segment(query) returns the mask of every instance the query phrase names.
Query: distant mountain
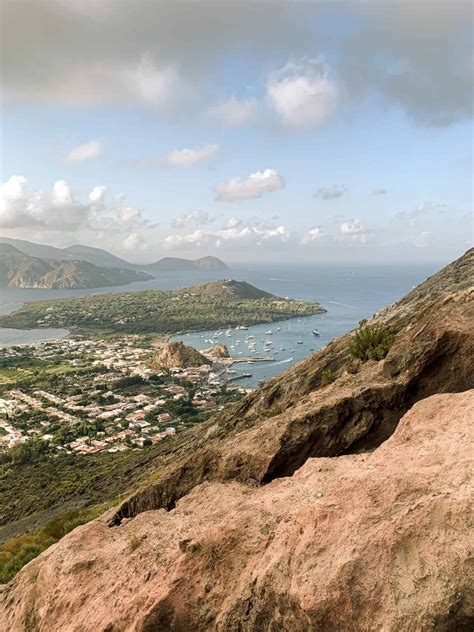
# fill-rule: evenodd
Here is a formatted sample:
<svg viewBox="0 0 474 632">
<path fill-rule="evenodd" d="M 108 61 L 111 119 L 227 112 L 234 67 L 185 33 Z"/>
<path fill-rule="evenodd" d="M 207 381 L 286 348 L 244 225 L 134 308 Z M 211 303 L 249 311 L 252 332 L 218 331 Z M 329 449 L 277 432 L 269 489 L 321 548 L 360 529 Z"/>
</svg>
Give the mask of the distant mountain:
<svg viewBox="0 0 474 632">
<path fill-rule="evenodd" d="M 136 281 L 149 280 L 151 276 L 143 272 L 121 268 L 99 267 L 87 261 L 72 260 L 68 261 L 30 256 L 7 243 L 0 243 L 0 287 L 35 288 L 62 289 L 96 288 L 123 285 Z"/>
<path fill-rule="evenodd" d="M 61 251 L 75 259 L 87 261 L 96 265 L 102 266 L 123 268 L 134 269 L 136 266 L 127 261 L 112 254 L 105 250 L 88 246 L 77 244 L 65 248 Z"/>
<path fill-rule="evenodd" d="M 106 250 L 78 244 L 62 248 L 31 242 L 24 240 L 0 237 L 0 244 L 9 244 L 24 254 L 34 257 L 59 260 L 60 261 L 86 261 L 98 266 L 104 266 L 139 271 L 144 271 L 153 275 L 160 272 L 201 271 L 223 271 L 228 270 L 228 266 L 218 258 L 211 256 L 207 256 L 193 260 L 171 257 L 166 257 L 149 264 L 134 264 L 112 254 Z"/>
<path fill-rule="evenodd" d="M 142 266 L 139 266 L 140 269 L 152 272 L 167 272 L 190 271 L 194 271 L 198 270 L 205 271 L 221 271 L 228 270 L 228 266 L 221 260 L 216 257 L 211 256 L 208 256 L 193 260 L 181 258 L 167 257 L 161 259 L 153 263 Z"/>
<path fill-rule="evenodd" d="M 47 245 L 34 243 L 29 241 L 4 237 L 0 237 L 0 244 L 9 244 L 19 251 L 33 257 L 54 259 L 61 260 L 68 260 L 73 259 L 72 255 L 66 252 L 62 249 Z"/>
</svg>

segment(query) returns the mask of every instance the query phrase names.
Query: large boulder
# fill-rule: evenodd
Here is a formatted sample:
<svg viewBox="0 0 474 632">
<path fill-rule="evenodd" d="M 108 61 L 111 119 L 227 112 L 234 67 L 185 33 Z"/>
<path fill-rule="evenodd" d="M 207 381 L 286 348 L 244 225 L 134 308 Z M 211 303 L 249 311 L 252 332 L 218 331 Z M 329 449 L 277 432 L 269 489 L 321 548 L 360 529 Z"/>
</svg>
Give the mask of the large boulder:
<svg viewBox="0 0 474 632">
<path fill-rule="evenodd" d="M 154 368 L 165 368 L 169 369 L 174 368 L 185 368 L 198 367 L 204 365 L 212 365 L 211 361 L 191 346 L 184 345 L 183 342 L 178 341 L 165 344 L 158 352 L 152 360 L 151 363 Z"/>
<path fill-rule="evenodd" d="M 202 354 L 208 357 L 212 360 L 225 359 L 230 358 L 229 350 L 225 344 L 220 343 L 210 348 L 203 350 Z"/>
<path fill-rule="evenodd" d="M 0 614 L 4 630 L 49 632 L 188 631 L 252 632 L 268 630 L 286 632 L 328 631 L 440 632 L 473 630 L 474 622 L 474 576 L 469 554 L 472 549 L 472 499 L 474 392 L 436 395 L 417 403 L 403 418 L 391 438 L 371 453 L 328 458 L 311 458 L 291 477 L 279 478 L 261 487 L 217 482 L 200 484 L 171 510 L 146 511 L 116 527 L 109 527 L 107 516 L 76 529 L 29 564 L 1 591 Z"/>
</svg>

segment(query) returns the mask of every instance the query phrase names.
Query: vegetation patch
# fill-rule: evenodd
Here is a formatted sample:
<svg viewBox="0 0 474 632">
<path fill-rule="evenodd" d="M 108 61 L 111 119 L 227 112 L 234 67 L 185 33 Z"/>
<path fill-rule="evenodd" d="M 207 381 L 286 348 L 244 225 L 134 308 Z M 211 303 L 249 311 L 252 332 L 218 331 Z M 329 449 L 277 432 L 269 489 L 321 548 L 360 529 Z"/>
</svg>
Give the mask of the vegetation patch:
<svg viewBox="0 0 474 632">
<path fill-rule="evenodd" d="M 0 549 L 0 583 L 8 583 L 21 568 L 49 547 L 75 528 L 96 518 L 109 508 L 116 504 L 119 500 L 114 500 L 82 510 L 72 509 L 59 516 L 33 532 L 10 539 Z"/>
<path fill-rule="evenodd" d="M 334 382 L 337 378 L 337 372 L 333 370 L 328 369 L 324 369 L 322 373 L 321 380 L 321 386 L 324 386 Z"/>
<path fill-rule="evenodd" d="M 29 302 L 14 313 L 0 317 L 0 326 L 20 328 L 43 327 L 67 327 L 89 334 L 103 333 L 172 334 L 184 330 L 196 330 L 236 326 L 243 324 L 249 325 L 320 313 L 325 311 L 318 303 L 281 298 L 262 291 L 246 283 L 218 281 L 182 290 L 174 291 L 150 290 L 130 293 L 93 295 L 50 301 Z"/>
<path fill-rule="evenodd" d="M 190 547 L 190 550 L 195 551 L 202 561 L 206 569 L 213 572 L 217 572 L 225 560 L 229 552 L 233 542 L 233 538 L 223 536 L 216 528 L 211 528 L 204 536 L 201 540 L 194 545 Z"/>
<path fill-rule="evenodd" d="M 381 360 L 386 357 L 394 340 L 394 334 L 388 329 L 380 325 L 366 325 L 359 328 L 349 341 L 349 352 L 355 358 L 365 362 L 369 360 Z"/>
</svg>

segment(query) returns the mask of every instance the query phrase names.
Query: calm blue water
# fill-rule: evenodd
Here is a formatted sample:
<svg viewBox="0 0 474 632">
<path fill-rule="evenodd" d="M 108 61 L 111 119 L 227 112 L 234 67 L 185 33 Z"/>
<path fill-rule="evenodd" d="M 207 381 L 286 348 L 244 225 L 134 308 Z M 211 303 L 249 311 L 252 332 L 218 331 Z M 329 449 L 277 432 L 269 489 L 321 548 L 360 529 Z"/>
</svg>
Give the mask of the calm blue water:
<svg viewBox="0 0 474 632">
<path fill-rule="evenodd" d="M 247 281 L 262 289 L 284 297 L 317 301 L 328 310 L 326 314 L 269 325 L 257 325 L 245 331 L 232 331 L 228 337 L 225 332 L 217 336 L 214 330 L 179 336 L 183 341 L 200 349 L 211 346 L 209 340 L 225 343 L 230 349 L 230 353 L 237 358 L 250 355 L 248 345 L 244 340 L 249 336 L 254 336 L 255 347 L 258 355 L 274 357 L 276 361 L 257 364 L 237 364 L 233 367 L 236 371 L 253 373 L 251 378 L 239 380 L 240 385 L 255 386 L 261 380 L 269 379 L 303 357 L 327 344 L 330 340 L 353 328 L 361 319 L 370 317 L 380 309 L 392 303 L 441 267 L 440 263 L 403 265 L 349 265 L 319 264 L 299 266 L 270 266 L 236 267 L 225 276 Z M 125 286 L 95 290 L 32 290 L 12 289 L 2 290 L 0 298 L 0 313 L 9 313 L 24 302 L 94 294 L 151 289 L 174 289 L 218 278 L 211 274 L 194 273 L 190 274 L 170 274 L 148 281 Z M 45 329 L 24 331 L 0 329 L 0 345 L 25 343 L 59 337 L 66 334 L 66 330 L 51 330 Z M 265 343 L 269 340 L 273 341 L 272 352 L 265 352 Z M 321 337 L 315 337 L 311 331 L 317 327 Z M 272 336 L 264 333 L 272 329 Z"/>
<path fill-rule="evenodd" d="M 251 335 L 257 352 L 253 355 L 274 357 L 276 361 L 250 364 L 236 363 L 232 368 L 238 373 L 251 373 L 252 377 L 239 380 L 239 385 L 255 387 L 261 380 L 270 379 L 307 355 L 323 347 L 334 338 L 352 329 L 361 319 L 370 317 L 379 310 L 394 302 L 439 269 L 442 264 L 426 264 L 406 265 L 323 265 L 240 269 L 238 278 L 249 282 L 260 288 L 281 296 L 318 302 L 328 310 L 325 314 L 283 322 L 253 326 L 246 330 L 217 331 L 211 330 L 183 335 L 176 338 L 201 350 L 210 347 L 210 340 L 226 344 L 229 348 L 231 356 L 238 358 L 252 356 L 247 339 Z M 315 337 L 312 333 L 316 328 L 321 336 Z M 272 346 L 266 345 L 271 340 Z M 272 334 L 265 334 L 271 330 Z"/>
</svg>

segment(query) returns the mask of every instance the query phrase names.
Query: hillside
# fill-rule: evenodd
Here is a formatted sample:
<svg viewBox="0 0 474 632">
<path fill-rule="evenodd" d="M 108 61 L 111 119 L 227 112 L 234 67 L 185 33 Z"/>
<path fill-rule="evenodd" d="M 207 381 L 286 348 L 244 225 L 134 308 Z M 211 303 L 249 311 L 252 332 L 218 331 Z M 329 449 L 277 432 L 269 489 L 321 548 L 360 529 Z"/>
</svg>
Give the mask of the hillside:
<svg viewBox="0 0 474 632">
<path fill-rule="evenodd" d="M 41 301 L 28 303 L 12 314 L 0 317 L 0 327 L 31 328 L 41 326 L 64 326 L 87 332 L 170 333 L 186 330 L 198 330 L 275 321 L 297 316 L 321 313 L 325 311 L 318 303 L 285 299 L 271 295 L 244 282 L 228 280 L 217 281 L 175 291 L 158 291 L 152 290 L 121 294 L 106 294 L 50 301 Z"/>
<path fill-rule="evenodd" d="M 63 261 L 29 256 L 20 251 L 10 244 L 0 243 L 0 287 L 35 288 L 62 289 L 96 288 L 127 284 L 132 282 L 150 279 L 150 276 L 143 272 L 119 268 L 100 267 L 85 261 Z"/>
<path fill-rule="evenodd" d="M 216 272 L 228 270 L 228 266 L 217 257 L 207 256 L 193 260 L 173 257 L 165 257 L 157 261 L 147 264 L 135 264 L 127 261 L 103 249 L 77 244 L 63 248 L 59 248 L 18 239 L 14 239 L 0 236 L 0 244 L 8 244 L 26 255 L 43 259 L 54 259 L 60 261 L 86 261 L 98 266 L 112 267 L 147 272 L 153 276 L 161 272 Z"/>
<path fill-rule="evenodd" d="M 282 478 L 262 487 L 214 482 L 195 488 L 171 511 L 147 511 L 117 528 L 109 528 L 104 517 L 78 528 L 23 569 L 0 596 L 0 612 L 8 630 L 47 630 L 51 632 L 110 630 L 140 630 L 253 632 L 259 630 L 352 632 L 359 630 L 469 632 L 473 624 L 472 575 L 467 542 L 471 512 L 468 482 L 472 465 L 472 427 L 464 422 L 474 415 L 474 391 L 467 394 L 433 396 L 417 404 L 403 419 L 392 438 L 372 454 L 335 458 L 309 459 L 292 478 Z"/>
<path fill-rule="evenodd" d="M 468 531 L 472 466 L 472 423 L 474 404 L 474 385 L 472 358 L 474 354 L 474 253 L 473 249 L 355 331 L 341 337 L 200 426 L 185 432 L 158 452 L 145 453 L 148 480 L 118 507 L 71 533 L 24 568 L 4 590 L 1 609 L 9 629 L 27 630 L 32 620 L 38 629 L 71 630 L 70 621 L 80 621 L 84 632 L 100 629 L 253 631 L 258 630 L 383 630 L 407 632 L 414 630 L 469 631 L 474 623 L 473 577 L 468 565 Z M 42 495 L 58 482 L 42 479 Z M 24 479 L 14 502 L 21 504 L 26 484 Z M 137 464 L 128 469 L 136 482 Z"/>
</svg>

